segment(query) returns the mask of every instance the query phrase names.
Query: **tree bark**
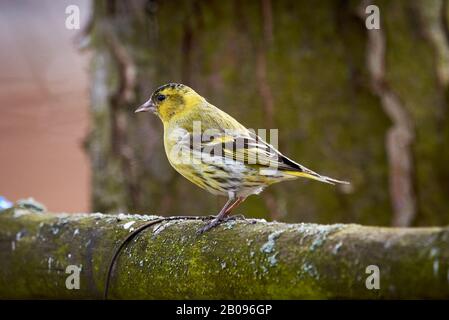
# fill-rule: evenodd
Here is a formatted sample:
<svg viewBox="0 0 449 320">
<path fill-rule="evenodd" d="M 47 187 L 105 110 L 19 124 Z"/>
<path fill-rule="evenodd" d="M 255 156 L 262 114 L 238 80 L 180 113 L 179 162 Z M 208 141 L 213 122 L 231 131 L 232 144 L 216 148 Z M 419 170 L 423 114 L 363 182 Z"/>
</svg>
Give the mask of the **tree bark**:
<svg viewBox="0 0 449 320">
<path fill-rule="evenodd" d="M 416 201 L 414 181 L 414 169 L 412 148 L 415 138 L 415 130 L 409 112 L 397 94 L 388 82 L 386 75 L 386 37 L 382 27 L 379 29 L 367 30 L 367 40 L 366 59 L 367 68 L 371 78 L 371 86 L 374 94 L 379 97 L 383 110 L 393 124 L 386 134 L 385 141 L 389 170 L 389 189 L 393 212 L 392 225 L 402 227 L 411 226 L 416 215 Z M 366 17 L 365 8 L 374 2 L 370 0 L 362 0 L 358 11 L 363 23 Z"/>
<path fill-rule="evenodd" d="M 195 233 L 204 221 L 176 220 L 156 224 L 138 234 L 119 255 L 112 273 L 109 291 L 109 298 L 126 299 L 260 299 L 358 298 L 449 298 L 448 272 L 449 266 L 449 228 L 387 228 L 340 224 L 331 225 L 268 223 L 262 220 L 244 220 L 230 221 L 202 235 Z M 89 214 L 52 214 L 17 207 L 0 212 L 0 298 L 55 298 L 62 299 L 83 298 L 102 299 L 107 268 L 114 251 L 132 229 L 156 218 L 157 216 Z M 79 289 L 68 290 L 66 286 L 67 275 L 66 268 L 70 265 L 81 267 Z M 379 289 L 367 289 L 366 282 L 372 283 L 367 268 L 374 265 L 380 270 Z"/>
</svg>

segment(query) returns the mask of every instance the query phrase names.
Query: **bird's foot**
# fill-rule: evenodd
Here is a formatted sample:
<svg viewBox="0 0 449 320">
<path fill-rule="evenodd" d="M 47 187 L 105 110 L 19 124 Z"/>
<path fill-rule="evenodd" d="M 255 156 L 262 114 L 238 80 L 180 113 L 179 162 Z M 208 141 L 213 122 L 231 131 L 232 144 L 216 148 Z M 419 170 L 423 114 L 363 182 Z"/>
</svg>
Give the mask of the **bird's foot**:
<svg viewBox="0 0 449 320">
<path fill-rule="evenodd" d="M 239 214 L 239 215 L 228 216 L 224 218 L 221 218 L 213 216 L 209 216 L 206 218 L 212 217 L 213 219 L 210 223 L 205 226 L 201 228 L 196 232 L 199 234 L 201 234 L 221 224 L 229 221 L 242 220 L 246 220 L 246 218 L 243 214 Z"/>
<path fill-rule="evenodd" d="M 217 226 L 223 222 L 223 220 L 216 217 L 214 217 L 214 219 L 206 225 L 198 230 L 197 233 L 198 234 L 202 234 L 207 231 Z"/>
</svg>

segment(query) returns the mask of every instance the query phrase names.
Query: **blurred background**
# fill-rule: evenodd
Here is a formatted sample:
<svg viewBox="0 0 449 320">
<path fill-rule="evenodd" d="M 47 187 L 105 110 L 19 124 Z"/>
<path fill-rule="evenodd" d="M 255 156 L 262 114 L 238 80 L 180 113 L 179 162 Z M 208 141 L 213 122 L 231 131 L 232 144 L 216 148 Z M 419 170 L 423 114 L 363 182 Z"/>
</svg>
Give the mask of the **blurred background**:
<svg viewBox="0 0 449 320">
<path fill-rule="evenodd" d="M 180 82 L 188 85 L 250 128 L 279 129 L 279 147 L 285 154 L 319 173 L 351 181 L 351 186 L 334 187 L 316 182 L 299 180 L 272 186 L 258 197 L 250 197 L 235 213 L 289 222 L 348 223 L 405 226 L 440 225 L 449 224 L 449 93 L 449 37 L 447 0 L 365 1 L 331 0 L 317 2 L 258 0 L 249 1 L 153 0 L 114 1 L 10 1 L 0 0 L 0 113 L 0 194 L 11 200 L 32 196 L 54 211 L 89 211 L 147 213 L 165 215 L 207 215 L 217 213 L 225 201 L 207 193 L 184 179 L 169 166 L 163 148 L 161 122 L 150 114 L 133 114 L 134 108 L 147 99 L 155 88 L 168 82 Z M 66 29 L 67 5 L 77 5 L 80 10 L 80 30 Z M 374 11 L 365 11 L 371 3 L 379 7 L 380 29 L 368 30 L 366 21 Z"/>
<path fill-rule="evenodd" d="M 82 24 L 87 22 L 91 6 L 90 1 L 53 1 L 49 0 L 25 1 L 0 0 L 0 154 L 0 194 L 12 201 L 27 197 L 33 197 L 46 204 L 53 211 L 87 211 L 90 207 L 90 198 L 89 163 L 87 155 L 82 148 L 82 143 L 88 131 L 89 115 L 89 98 L 88 55 L 80 53 L 74 45 L 74 38 L 78 31 L 65 28 L 65 8 L 75 2 L 83 13 L 80 20 Z"/>
</svg>

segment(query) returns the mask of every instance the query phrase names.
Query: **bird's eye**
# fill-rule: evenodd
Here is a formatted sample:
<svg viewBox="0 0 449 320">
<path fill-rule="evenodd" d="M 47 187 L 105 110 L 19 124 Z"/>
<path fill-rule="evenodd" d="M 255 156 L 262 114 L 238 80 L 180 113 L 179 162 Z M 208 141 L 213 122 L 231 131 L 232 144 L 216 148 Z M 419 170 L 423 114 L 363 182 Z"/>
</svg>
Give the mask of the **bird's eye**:
<svg viewBox="0 0 449 320">
<path fill-rule="evenodd" d="M 160 101 L 162 101 L 166 99 L 166 96 L 161 94 L 157 96 L 157 100 Z"/>
</svg>

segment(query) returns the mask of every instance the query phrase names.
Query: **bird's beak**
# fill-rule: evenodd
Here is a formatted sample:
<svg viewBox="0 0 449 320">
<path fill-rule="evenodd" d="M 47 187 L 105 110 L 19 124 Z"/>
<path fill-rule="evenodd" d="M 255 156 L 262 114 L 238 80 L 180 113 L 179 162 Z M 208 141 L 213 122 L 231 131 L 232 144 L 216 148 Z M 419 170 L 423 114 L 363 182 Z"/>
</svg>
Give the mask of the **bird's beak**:
<svg viewBox="0 0 449 320">
<path fill-rule="evenodd" d="M 135 110 L 135 113 L 142 112 L 147 112 L 149 111 L 154 112 L 156 111 L 156 107 L 152 101 L 150 99 Z"/>
</svg>

